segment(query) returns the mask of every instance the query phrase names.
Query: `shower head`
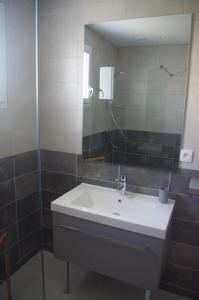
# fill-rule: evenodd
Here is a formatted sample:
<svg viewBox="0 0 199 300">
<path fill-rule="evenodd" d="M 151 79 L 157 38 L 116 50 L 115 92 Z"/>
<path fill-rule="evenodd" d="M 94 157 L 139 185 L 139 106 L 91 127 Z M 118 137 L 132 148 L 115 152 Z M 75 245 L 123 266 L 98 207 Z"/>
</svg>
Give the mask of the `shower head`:
<svg viewBox="0 0 199 300">
<path fill-rule="evenodd" d="M 170 73 L 167 68 L 163 65 L 160 65 L 160 68 L 164 70 L 171 78 L 172 76 L 173 78 L 174 74 Z"/>
</svg>

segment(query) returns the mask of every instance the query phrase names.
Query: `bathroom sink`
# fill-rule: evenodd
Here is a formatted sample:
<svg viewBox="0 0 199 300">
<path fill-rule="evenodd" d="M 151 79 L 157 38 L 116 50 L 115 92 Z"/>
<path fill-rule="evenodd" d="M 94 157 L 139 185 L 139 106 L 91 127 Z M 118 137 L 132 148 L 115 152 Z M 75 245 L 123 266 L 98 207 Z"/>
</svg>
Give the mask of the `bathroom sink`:
<svg viewBox="0 0 199 300">
<path fill-rule="evenodd" d="M 58 213 L 65 214 L 79 218 L 118 228 L 146 235 L 156 237 L 161 239 L 165 239 L 167 230 L 174 206 L 174 201 L 170 199 L 168 204 L 163 204 L 158 201 L 158 197 L 129 192 L 123 197 L 117 190 L 83 183 L 78 186 L 57 199 L 51 203 L 51 210 Z"/>
</svg>

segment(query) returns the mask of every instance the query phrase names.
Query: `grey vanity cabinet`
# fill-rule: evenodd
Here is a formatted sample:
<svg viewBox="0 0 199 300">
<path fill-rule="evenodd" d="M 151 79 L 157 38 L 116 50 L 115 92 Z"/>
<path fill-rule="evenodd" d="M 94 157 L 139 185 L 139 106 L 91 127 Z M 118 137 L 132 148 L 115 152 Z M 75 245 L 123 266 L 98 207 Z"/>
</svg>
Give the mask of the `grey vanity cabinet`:
<svg viewBox="0 0 199 300">
<path fill-rule="evenodd" d="M 87 268 L 91 270 L 139 287 L 151 290 L 155 290 L 158 288 L 164 251 L 164 240 L 147 236 L 101 224 L 89 221 L 63 214 L 53 212 L 54 255 L 58 258 Z"/>
</svg>

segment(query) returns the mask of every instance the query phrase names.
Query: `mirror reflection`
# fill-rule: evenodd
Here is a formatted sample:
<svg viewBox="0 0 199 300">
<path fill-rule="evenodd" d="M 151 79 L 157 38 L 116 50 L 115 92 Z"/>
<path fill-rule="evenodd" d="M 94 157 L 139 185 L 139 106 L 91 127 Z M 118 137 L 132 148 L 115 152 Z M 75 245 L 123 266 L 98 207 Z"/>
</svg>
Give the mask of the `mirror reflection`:
<svg viewBox="0 0 199 300">
<path fill-rule="evenodd" d="M 92 160 L 170 170 L 176 169 L 178 165 L 180 148 L 183 132 L 188 67 L 191 29 L 191 15 L 177 15 L 117 21 L 85 25 L 84 71 L 83 93 L 84 103 L 83 144 L 83 157 L 88 160 Z"/>
</svg>

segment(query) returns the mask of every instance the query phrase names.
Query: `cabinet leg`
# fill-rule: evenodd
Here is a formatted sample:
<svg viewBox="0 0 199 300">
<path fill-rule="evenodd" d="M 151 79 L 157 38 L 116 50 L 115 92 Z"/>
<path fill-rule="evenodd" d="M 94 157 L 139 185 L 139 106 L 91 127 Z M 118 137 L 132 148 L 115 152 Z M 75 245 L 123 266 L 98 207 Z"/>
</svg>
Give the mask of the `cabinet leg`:
<svg viewBox="0 0 199 300">
<path fill-rule="evenodd" d="M 67 273 L 66 286 L 64 290 L 64 293 L 68 294 L 70 290 L 69 289 L 70 277 L 69 262 L 67 262 Z"/>
<path fill-rule="evenodd" d="M 145 300 L 151 300 L 151 291 L 150 290 L 146 290 L 145 293 Z"/>
</svg>

